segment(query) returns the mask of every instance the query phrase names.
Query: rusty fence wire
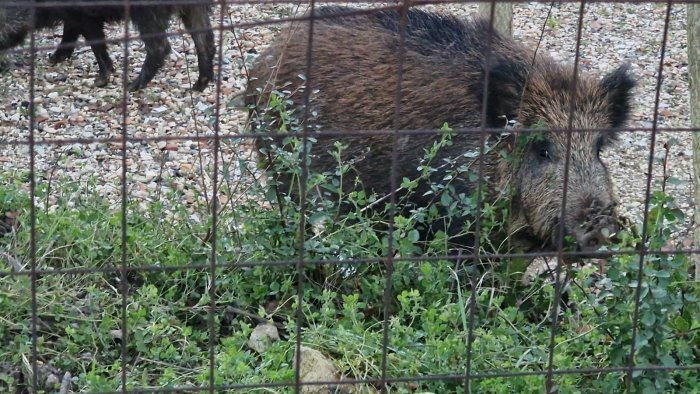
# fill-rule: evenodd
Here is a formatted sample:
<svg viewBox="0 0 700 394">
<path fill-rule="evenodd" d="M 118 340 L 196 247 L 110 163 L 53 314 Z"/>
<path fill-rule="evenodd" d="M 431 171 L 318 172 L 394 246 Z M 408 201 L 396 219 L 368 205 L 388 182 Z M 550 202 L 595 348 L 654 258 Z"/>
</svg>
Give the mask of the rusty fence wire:
<svg viewBox="0 0 700 394">
<path fill-rule="evenodd" d="M 0 1 L 0 62 L 5 62 L 2 82 L 19 81 L 19 86 L 2 86 L 4 98 L 0 104 L 0 143 L 4 162 L 13 170 L 3 174 L 3 193 L 8 205 L 13 199 L 11 193 L 25 191 L 29 198 L 22 208 L 3 206 L 5 225 L 0 266 L 0 346 L 6 349 L 0 358 L 0 387 L 17 392 L 503 392 L 524 390 L 523 386 L 534 392 L 595 392 L 589 382 L 606 380 L 602 377 L 617 374 L 619 386 L 628 392 L 644 389 L 678 390 L 693 387 L 700 391 L 700 310 L 697 310 L 699 290 L 688 261 L 699 251 L 689 243 L 648 241 L 658 234 L 671 237 L 659 226 L 665 214 L 670 222 L 675 211 L 658 204 L 658 178 L 661 177 L 665 193 L 667 180 L 668 147 L 660 168 L 658 135 L 689 136 L 698 130 L 688 123 L 664 124 L 664 83 L 669 63 L 670 24 L 680 15 L 677 10 L 697 1 L 627 2 L 631 8 L 649 5 L 659 11 L 663 29 L 653 34 L 658 50 L 650 50 L 656 70 L 634 89 L 653 91 L 647 121 L 628 122 L 620 130 L 631 135 L 646 134 L 643 171 L 636 174 L 644 189 L 637 192 L 641 198 L 640 219 L 634 231 L 628 232 L 635 246 L 595 249 L 569 248 L 571 230 L 561 218 L 570 217 L 567 205 L 575 201 L 569 186 L 571 171 L 581 171 L 579 135 L 602 135 L 611 127 L 581 121 L 579 114 L 589 103 L 584 92 L 575 92 L 578 86 L 589 86 L 577 79 L 587 73 L 591 62 L 584 58 L 582 44 L 591 38 L 586 35 L 585 17 L 591 6 L 626 2 L 564 1 L 538 4 L 543 17 L 531 23 L 552 35 L 562 34 L 573 42 L 572 57 L 563 60 L 572 67 L 569 85 L 559 87 L 557 104 L 566 116 L 561 124 L 534 123 L 508 131 L 526 137 L 526 143 L 538 144 L 537 136 L 561 135 L 561 185 L 551 185 L 559 202 L 549 210 L 556 219 L 549 223 L 547 246 L 526 249 L 485 250 L 489 239 L 482 236 L 486 211 L 496 204 L 489 197 L 488 166 L 493 164 L 480 159 L 471 180 L 476 186 L 470 220 L 470 237 L 466 247 L 439 249 L 443 253 L 407 248 L 406 239 L 432 251 L 423 234 L 406 227 L 403 195 L 399 191 L 409 186 L 402 177 L 406 144 L 424 136 L 445 135 L 445 130 L 408 127 L 402 108 L 416 93 L 406 88 L 417 75 L 403 67 L 417 58 L 437 56 L 435 50 L 412 46 L 416 29 L 430 31 L 436 46 L 459 38 L 417 24 L 410 11 L 433 7 L 470 7 L 475 4 L 449 1 L 401 1 L 393 2 L 200 1 L 191 0 L 115 1 Z M 313 244 L 322 236 L 332 237 L 317 222 L 318 200 L 311 201 L 317 178 L 312 164 L 316 158 L 304 147 L 297 152 L 298 201 L 285 200 L 294 207 L 292 211 L 279 213 L 278 222 L 294 221 L 291 231 L 268 216 L 247 217 L 240 207 L 250 207 L 251 201 L 236 197 L 251 187 L 237 177 L 249 176 L 256 164 L 245 166 L 240 151 L 253 151 L 253 140 L 279 140 L 279 130 L 256 129 L 231 115 L 255 112 L 250 106 L 233 105 L 245 100 L 246 86 L 228 84 L 229 78 L 241 78 L 249 84 L 254 60 L 276 37 L 289 33 L 285 28 L 292 21 L 307 32 L 300 47 L 305 49 L 296 59 L 308 84 L 282 105 L 297 105 L 295 122 L 299 147 L 317 144 L 321 135 L 373 149 L 373 141 L 390 141 L 382 162 L 371 163 L 390 191 L 380 202 L 387 203 L 381 221 L 375 223 L 376 238 L 346 242 L 378 242 L 382 253 L 342 253 L 351 247 L 342 243 L 329 255 L 322 255 Z M 322 21 L 370 17 L 380 12 L 395 17 L 395 59 L 381 58 L 395 73 L 390 78 L 391 93 L 373 91 L 363 97 L 349 95 L 341 101 L 351 115 L 361 102 L 371 107 L 374 94 L 393 98 L 386 108 L 367 108 L 367 113 L 380 110 L 387 127 L 365 128 L 348 123 L 342 130 L 313 125 L 318 120 L 333 125 L 323 114 L 327 106 L 314 106 L 324 89 L 315 90 L 314 81 L 322 79 L 314 56 L 315 33 L 328 31 Z M 74 153 L 81 149 L 107 149 L 117 153 L 104 161 L 114 164 L 101 168 L 120 181 L 111 186 L 114 231 L 108 245 L 90 245 L 110 251 L 110 264 L 91 264 L 89 255 L 79 256 L 83 265 L 65 264 L 51 252 L 71 247 L 54 240 L 49 247 L 39 246 L 47 241 L 47 231 L 53 226 L 49 213 L 65 201 L 87 200 L 92 193 L 75 179 L 79 190 L 62 192 L 51 168 L 65 165 L 78 152 L 49 160 L 45 152 L 62 152 L 63 147 Z M 106 44 L 109 55 L 117 56 L 115 77 L 103 87 L 88 87 L 79 93 L 59 89 L 66 79 L 48 80 L 44 73 L 56 74 L 77 66 L 78 58 L 68 65 L 51 69 L 44 55 L 58 48 L 50 35 L 62 25 L 65 40 L 68 24 L 56 22 L 49 27 L 41 27 L 42 19 L 69 10 L 84 10 L 89 18 L 95 10 L 109 10 L 107 19 L 99 21 L 99 29 L 113 29 L 102 39 L 87 38 L 90 19 L 79 19 L 76 28 L 85 41 L 67 44 L 79 53 L 82 47 Z M 191 214 L 198 204 L 204 213 L 194 224 L 173 221 L 164 213 L 162 218 L 135 212 L 132 203 L 140 198 L 133 192 L 148 181 L 139 181 L 138 147 L 157 147 L 165 155 L 183 149 L 194 157 L 196 166 L 177 183 L 190 182 L 202 190 L 194 200 L 181 203 Z M 520 54 L 492 45 L 495 39 L 491 31 L 480 33 L 484 41 L 478 71 L 466 70 L 476 76 L 467 89 L 482 89 L 473 93 L 475 108 L 435 109 L 435 113 L 451 116 L 450 111 L 472 112 L 477 121 L 449 129 L 451 143 L 442 146 L 445 149 L 467 138 L 478 139 L 477 151 L 479 158 L 487 154 L 489 136 L 503 134 L 504 128 L 489 125 L 489 108 L 510 93 L 500 87 L 504 77 L 519 70 L 498 70 L 498 63 Z M 173 62 L 168 52 L 152 77 L 132 92 L 132 77 L 140 72 L 142 53 L 163 49 L 154 39 L 166 37 L 178 51 L 177 39 L 191 40 L 192 33 L 213 33 L 214 48 L 209 60 L 216 72 L 203 91 L 180 89 L 177 82 L 168 81 Z M 561 262 L 544 274 L 548 278 L 538 291 L 544 292 L 548 305 L 525 317 L 512 317 L 524 326 L 512 325 L 522 343 L 503 343 L 484 351 L 485 338 L 500 338 L 494 322 L 504 318 L 506 311 L 519 309 L 533 289 L 499 277 L 492 290 L 481 293 L 489 267 L 506 267 L 544 258 Z M 137 336 L 151 335 L 131 328 L 140 302 L 145 305 L 149 287 L 164 295 L 170 288 L 196 292 L 198 298 L 184 301 L 178 324 L 183 332 L 197 327 L 199 337 L 163 345 L 158 333 L 149 342 L 154 347 L 129 345 Z M 431 345 L 430 326 L 405 328 L 434 312 L 427 306 L 405 322 L 413 288 L 426 275 L 428 281 L 444 287 L 445 298 L 433 306 L 446 320 L 441 322 L 459 332 L 459 341 L 439 343 L 451 354 L 450 345 L 463 349 L 463 356 L 449 356 L 446 360 L 417 360 L 422 368 L 393 368 Z M 610 282 L 605 270 L 615 269 L 610 295 L 618 286 L 629 290 L 628 332 L 611 332 L 604 322 L 621 317 L 611 310 L 608 317 L 585 297 L 570 299 L 572 288 L 594 287 L 590 280 L 580 283 L 569 274 L 571 266 L 582 266 L 592 259 L 608 266 L 596 273 L 598 282 Z M 139 228 L 145 220 L 162 221 L 182 234 L 201 224 L 202 232 L 196 234 L 198 248 L 187 249 L 199 258 L 184 254 L 169 262 L 142 264 L 142 256 L 166 250 L 173 239 L 162 239 L 161 245 L 144 251 L 138 245 Z M 118 314 L 107 317 L 107 310 L 51 308 L 63 301 L 44 282 L 51 276 L 68 286 L 80 284 L 76 278 L 88 278 L 77 297 L 84 301 L 96 297 L 91 288 L 119 298 Z M 624 351 L 604 358 L 612 363 L 600 364 L 592 361 L 578 364 L 560 354 L 568 343 L 581 339 L 562 335 L 575 332 L 581 337 L 600 331 L 595 340 L 601 342 L 583 351 L 577 357 L 594 357 L 605 345 L 618 344 L 616 336 L 627 338 Z M 312 326 L 325 324 L 323 312 L 332 315 L 340 327 L 347 317 L 341 309 L 371 291 L 375 298 L 356 308 L 362 312 L 349 319 L 357 326 L 346 330 L 356 337 L 353 350 L 331 326 L 316 343 L 308 334 Z M 235 330 L 249 330 L 263 322 L 282 332 L 267 340 L 283 342 L 282 361 L 249 348 L 247 342 L 225 341 L 241 337 Z M 322 359 L 319 364 L 303 368 L 309 349 L 323 345 L 328 360 L 343 360 L 343 366 L 322 378 L 309 379 L 308 368 L 321 370 L 332 361 Z M 75 340 L 81 324 L 110 328 L 108 338 L 96 331 L 94 337 L 80 339 L 93 344 L 82 349 L 49 347 L 66 339 Z M 61 113 L 39 111 L 51 102 L 98 99 L 90 104 L 72 109 L 73 127 L 66 126 Z M 681 301 L 671 318 L 649 315 L 668 292 L 678 292 Z M 263 272 L 259 278 L 291 278 L 284 288 L 267 289 L 267 283 L 240 283 L 238 273 Z M 146 27 L 171 22 L 169 29 L 132 29 L 122 21 L 141 17 L 133 14 L 157 10 Z M 206 8 L 212 26 L 173 29 L 173 23 L 196 19 L 196 9 Z M 177 359 L 190 350 L 188 341 L 205 344 L 206 363 Z M 82 111 L 99 111 L 111 117 L 106 130 L 87 133 L 93 115 Z M 171 121 L 173 131 L 161 133 L 157 115 L 171 109 L 187 120 Z M 382 49 L 382 40 L 372 41 L 373 29 L 353 24 L 358 41 Z M 552 7 L 572 7 L 576 21 L 556 21 L 550 17 Z M 259 231 L 258 237 L 244 238 L 248 244 L 237 247 L 235 231 L 247 226 Z M 259 194 L 261 210 L 275 211 L 281 199 Z M 520 345 L 519 359 L 498 365 L 499 351 L 505 353 Z M 339 39 L 336 47 L 340 66 L 354 46 Z M 685 261 L 673 270 L 647 262 L 680 257 Z M 654 287 L 645 275 L 674 278 L 665 290 Z M 228 379 L 233 368 L 252 368 L 244 380 Z M 370 289 L 363 272 L 384 278 L 381 287 Z M 315 13 L 328 4 L 353 5 L 335 13 Z M 335 294 L 344 288 L 338 282 L 355 282 L 356 294 Z M 406 347 L 391 337 L 414 335 L 420 339 Z M 25 40 L 6 46 L 21 27 L 28 29 Z M 541 37 L 526 37 L 539 53 L 546 53 Z M 160 373 L 140 371 L 143 362 L 162 365 Z M 366 343 L 367 332 L 382 333 L 375 348 Z M 183 107 L 169 106 L 168 96 L 185 96 Z M 430 70 L 442 64 L 424 63 L 426 78 L 441 78 Z M 437 96 L 450 91 L 423 92 L 426 106 Z M 415 278 L 397 279 L 397 270 L 405 274 L 405 266 L 415 271 Z M 268 305 L 243 305 L 253 296 L 268 300 Z M 264 28 L 264 40 L 252 45 L 253 31 Z M 342 211 L 324 225 L 355 223 L 341 218 Z M 186 63 L 187 83 L 194 87 L 195 74 Z M 537 332 L 548 333 L 546 343 L 534 344 Z M 172 164 L 163 159 L 156 182 L 163 182 L 163 168 Z M 330 303 L 339 309 L 328 312 L 324 297 L 337 297 Z M 150 326 L 153 331 L 172 323 L 156 320 Z M 537 2 L 512 2 L 517 11 Z M 556 31 L 556 23 L 570 23 L 573 29 Z M 593 34 L 602 35 L 617 25 L 605 25 Z M 431 273 L 421 270 L 423 266 L 449 268 Z M 164 346 L 174 354 L 156 354 L 153 349 Z M 357 70 L 356 82 L 373 70 Z M 510 286 L 523 294 L 508 298 Z M 536 152 L 544 157 L 550 155 L 545 145 Z M 96 363 L 113 360 L 96 373 Z M 187 47 L 181 51 L 190 55 L 201 48 Z M 432 147 L 422 146 L 411 152 L 422 154 Z M 156 207 L 154 195 L 141 199 Z M 95 216 L 96 229 L 107 219 Z M 492 25 L 494 11 L 483 17 Z M 409 288 L 394 289 L 406 279 Z M 223 48 L 237 48 L 234 57 Z M 47 375 L 58 377 L 58 382 L 48 382 Z M 473 57 L 472 47 L 460 49 Z M 83 79 L 96 73 L 93 65 Z M 188 282 L 188 271 L 199 279 Z M 69 370 L 70 366 L 83 365 L 82 370 Z M 198 58 L 200 81 L 203 58 Z M 94 170 L 93 177 L 109 177 Z M 478 326 L 485 318 L 492 326 Z M 669 320 L 663 328 L 652 324 Z M 373 56 L 372 50 L 355 56 Z M 518 112 L 525 99 L 515 103 Z M 75 244 L 92 240 L 71 239 Z M 274 150 L 268 145 L 262 156 Z M 228 127 L 239 120 L 241 127 Z M 353 85 L 351 78 L 340 83 Z M 50 97 L 48 90 L 61 92 Z M 649 355 L 665 354 L 654 360 Z M 227 225 L 236 221 L 236 230 Z"/>
</svg>

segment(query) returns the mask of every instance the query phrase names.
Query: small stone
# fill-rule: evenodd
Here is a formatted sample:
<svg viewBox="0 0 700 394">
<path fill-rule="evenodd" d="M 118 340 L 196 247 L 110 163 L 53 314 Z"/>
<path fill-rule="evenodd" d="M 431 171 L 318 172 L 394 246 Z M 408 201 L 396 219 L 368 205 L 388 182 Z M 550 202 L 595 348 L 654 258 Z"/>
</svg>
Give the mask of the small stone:
<svg viewBox="0 0 700 394">
<path fill-rule="evenodd" d="M 259 324 L 253 331 L 249 337 L 248 346 L 251 349 L 261 354 L 268 348 L 271 343 L 280 340 L 279 335 L 276 326 L 269 324 Z"/>
<path fill-rule="evenodd" d="M 338 373 L 334 364 L 319 351 L 305 346 L 301 346 L 300 351 L 300 380 L 303 382 L 334 382 L 339 381 Z M 301 393 L 310 394 L 319 394 L 323 393 L 334 392 L 335 386 L 325 385 L 315 385 L 313 386 L 302 386 Z"/>
<path fill-rule="evenodd" d="M 192 164 L 188 163 L 181 163 L 180 165 L 180 169 L 182 173 L 187 174 L 191 173 L 193 166 Z"/>
<path fill-rule="evenodd" d="M 39 118 L 47 118 L 50 116 L 48 111 L 45 108 L 41 107 L 36 107 L 36 117 Z"/>
<path fill-rule="evenodd" d="M 136 191 L 132 194 L 138 199 L 145 200 L 147 199 L 149 195 L 148 191 L 144 190 L 138 190 L 140 191 Z M 145 185 L 142 186 L 145 188 Z"/>
<path fill-rule="evenodd" d="M 48 388 L 54 388 L 58 386 L 60 382 L 59 378 L 54 374 L 53 373 L 49 373 L 46 377 L 45 383 L 45 387 Z"/>
<path fill-rule="evenodd" d="M 147 170 L 145 173 L 145 181 L 148 182 L 149 182 L 155 179 L 159 174 L 157 171 L 153 170 Z"/>
</svg>

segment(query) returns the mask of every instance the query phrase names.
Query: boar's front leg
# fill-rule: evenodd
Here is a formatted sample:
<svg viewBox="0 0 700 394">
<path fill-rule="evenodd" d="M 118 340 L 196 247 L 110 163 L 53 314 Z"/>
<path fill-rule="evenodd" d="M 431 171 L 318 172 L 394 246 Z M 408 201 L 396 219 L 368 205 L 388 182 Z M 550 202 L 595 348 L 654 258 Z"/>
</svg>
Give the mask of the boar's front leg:
<svg viewBox="0 0 700 394">
<path fill-rule="evenodd" d="M 98 65 L 98 76 L 95 78 L 94 85 L 98 87 L 106 86 L 108 84 L 110 76 L 114 71 L 113 63 L 107 51 L 106 38 L 104 31 L 104 22 L 101 20 L 86 18 L 83 28 L 83 36 L 92 44 L 90 44 Z"/>
<path fill-rule="evenodd" d="M 159 12 L 155 10 L 135 10 L 133 20 L 144 42 L 146 51 L 146 58 L 138 77 L 130 83 L 128 87 L 130 91 L 136 91 L 142 89 L 152 80 L 155 75 L 164 64 L 166 56 L 170 51 L 170 45 L 165 33 L 169 23 L 169 12 Z"/>
<path fill-rule="evenodd" d="M 107 47 L 105 42 L 104 23 L 101 19 L 92 17 L 84 16 L 64 20 L 64 28 L 62 40 L 55 52 L 49 58 L 50 64 L 57 64 L 71 57 L 74 51 L 78 37 L 82 34 L 90 44 L 98 65 L 99 71 L 98 75 L 95 79 L 94 85 L 100 87 L 107 85 L 110 74 L 114 72 L 114 68 L 113 63 L 107 51 Z"/>
<path fill-rule="evenodd" d="M 203 91 L 214 77 L 213 64 L 216 50 L 214 42 L 214 37 L 209 18 L 209 7 L 201 5 L 183 7 L 180 15 L 185 26 L 193 38 L 197 54 L 199 75 L 197 82 L 193 85 L 193 90 L 199 91 Z"/>
<path fill-rule="evenodd" d="M 53 65 L 64 61 L 70 58 L 74 51 L 76 43 L 81 33 L 81 27 L 79 21 L 71 20 L 65 20 L 64 23 L 62 40 L 57 48 L 49 57 L 49 62 Z"/>
</svg>

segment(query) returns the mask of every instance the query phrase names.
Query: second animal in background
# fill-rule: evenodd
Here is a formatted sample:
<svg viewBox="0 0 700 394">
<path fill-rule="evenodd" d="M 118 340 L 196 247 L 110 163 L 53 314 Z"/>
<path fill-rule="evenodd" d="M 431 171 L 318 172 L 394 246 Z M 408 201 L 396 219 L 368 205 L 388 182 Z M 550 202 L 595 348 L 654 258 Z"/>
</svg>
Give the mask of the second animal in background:
<svg viewBox="0 0 700 394">
<path fill-rule="evenodd" d="M 16 6 L 3 8 L 4 2 L 9 4 L 9 0 L 0 0 L 0 50 L 19 46 L 32 31 L 64 25 L 63 37 L 60 45 L 50 58 L 51 63 L 63 61 L 72 55 L 75 43 L 81 34 L 89 42 L 97 60 L 99 73 L 95 80 L 95 86 L 105 86 L 109 80 L 109 76 L 114 70 L 113 63 L 107 51 L 104 29 L 106 23 L 123 20 L 125 16 L 124 6 L 86 5 L 56 5 L 46 0 L 37 0 L 32 6 L 20 7 Z M 215 53 L 214 39 L 209 18 L 210 2 L 194 2 L 181 4 L 133 5 L 129 11 L 130 18 L 135 25 L 145 45 L 146 58 L 138 77 L 129 83 L 128 87 L 130 91 L 140 90 L 148 84 L 163 65 L 171 47 L 166 34 L 173 13 L 178 15 L 193 38 L 198 58 L 199 77 L 192 89 L 202 92 L 213 78 L 213 60 Z"/>
</svg>

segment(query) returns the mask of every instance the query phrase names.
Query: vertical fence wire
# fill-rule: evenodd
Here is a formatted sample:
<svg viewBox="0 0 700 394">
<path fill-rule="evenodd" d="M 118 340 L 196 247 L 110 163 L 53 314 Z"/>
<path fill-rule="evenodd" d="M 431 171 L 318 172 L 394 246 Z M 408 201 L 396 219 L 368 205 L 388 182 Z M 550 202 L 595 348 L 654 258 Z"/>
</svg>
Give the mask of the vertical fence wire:
<svg viewBox="0 0 700 394">
<path fill-rule="evenodd" d="M 394 256 L 395 252 L 394 243 L 394 236 L 397 211 L 397 169 L 399 157 L 399 140 L 398 131 L 400 127 L 403 75 L 406 46 L 406 31 L 408 27 L 408 12 L 410 5 L 410 0 L 403 0 L 399 13 L 399 34 L 398 51 L 396 60 L 397 66 L 396 82 L 393 105 L 394 105 L 391 161 L 390 166 L 390 193 L 389 218 L 387 241 L 387 254 L 385 262 L 385 286 L 383 294 L 382 349 L 381 364 L 381 374 L 380 389 L 383 394 L 387 391 L 388 348 L 391 336 L 389 323 L 391 315 L 389 309 L 393 296 L 393 286 L 392 279 L 395 265 Z"/>
<path fill-rule="evenodd" d="M 476 214 L 474 226 L 474 249 L 471 263 L 476 265 L 481 263 L 481 254 L 480 249 L 481 245 L 482 205 L 482 187 L 484 183 L 484 157 L 486 141 L 487 115 L 490 89 L 489 87 L 491 71 L 490 67 L 493 49 L 494 35 L 503 34 L 496 30 L 495 19 L 497 4 L 497 0 L 491 0 L 489 10 L 488 21 L 488 25 L 490 29 L 487 35 L 486 55 L 484 62 L 487 66 L 484 73 L 483 96 L 481 103 L 480 125 L 479 136 L 480 141 L 479 146 L 479 153 L 480 157 L 478 161 L 477 175 L 476 200 Z M 469 311 L 467 320 L 468 324 L 465 376 L 464 381 L 464 393 L 467 394 L 471 393 L 472 372 L 472 350 L 474 339 L 474 321 L 476 317 L 476 299 L 478 291 L 476 280 L 471 279 L 470 284 Z M 464 264 L 462 261 L 457 264 Z M 470 278 L 474 275 L 470 273 Z"/>
<path fill-rule="evenodd" d="M 302 363 L 302 357 L 301 353 L 303 328 L 302 329 L 304 293 L 305 258 L 307 200 L 306 202 L 307 183 L 309 172 L 308 156 L 309 132 L 309 127 L 311 95 L 314 88 L 313 79 L 313 41 L 316 16 L 316 0 L 310 0 L 308 13 L 310 17 L 308 23 L 308 36 L 306 40 L 305 69 L 305 89 L 303 93 L 304 107 L 301 120 L 302 121 L 301 138 L 302 149 L 300 157 L 302 163 L 300 181 L 300 211 L 298 231 L 298 259 L 296 263 L 297 281 L 297 297 L 295 336 L 295 353 L 294 388 L 296 393 L 301 393 L 302 389 L 301 369 Z"/>
<path fill-rule="evenodd" d="M 30 35 L 30 41 L 29 45 L 30 53 L 29 88 L 29 129 L 28 144 L 30 160 L 29 169 L 30 167 L 30 226 L 30 264 L 31 318 L 31 354 L 30 358 L 31 366 L 31 386 L 35 393 L 38 392 L 38 331 L 37 279 L 36 236 L 36 185 L 35 136 L 36 114 L 35 110 L 36 56 L 36 38 L 33 30 Z M 35 4 L 36 0 L 31 0 L 30 21 L 30 26 L 36 26 L 36 9 Z"/>
<path fill-rule="evenodd" d="M 564 252 L 564 243 L 566 223 L 566 209 L 569 184 L 571 157 L 571 148 L 575 110 L 578 86 L 578 74 L 580 55 L 580 47 L 583 27 L 583 23 L 586 1 L 582 0 L 579 8 L 572 77 L 570 89 L 571 102 L 569 107 L 566 132 L 566 151 L 564 159 L 564 175 L 563 180 L 562 203 L 560 214 L 559 230 L 557 240 L 557 263 L 554 274 L 554 298 L 552 306 L 552 311 L 550 336 L 548 348 L 548 359 L 546 381 L 546 393 L 556 392 L 553 380 L 554 356 L 559 314 L 559 309 L 562 298 L 562 293 L 563 281 L 561 277 L 562 268 L 565 263 L 563 252 Z"/>
<path fill-rule="evenodd" d="M 221 146 L 220 130 L 221 118 L 221 77 L 215 79 L 215 100 L 213 148 L 212 179 L 212 187 L 210 208 L 211 214 L 211 246 L 210 265 L 209 308 L 208 314 L 209 336 L 209 390 L 211 394 L 215 393 L 216 381 L 216 340 L 218 336 L 216 332 L 217 294 L 217 256 L 219 205 L 219 157 Z M 219 19 L 217 58 L 217 67 L 220 74 L 223 67 L 223 48 L 224 44 L 222 27 L 227 4 L 223 1 L 217 1 L 220 6 Z"/>
<path fill-rule="evenodd" d="M 626 383 L 627 393 L 631 392 L 635 369 L 635 362 L 634 358 L 636 349 L 636 341 L 638 333 L 638 329 L 642 288 L 644 277 L 644 260 L 649 251 L 645 244 L 649 229 L 648 226 L 650 206 L 651 191 L 655 156 L 655 147 L 658 130 L 660 96 L 663 80 L 663 72 L 671 13 L 673 1 L 669 0 L 667 2 L 662 39 L 659 57 L 659 65 L 657 70 L 653 116 L 650 139 L 649 157 L 647 167 L 643 218 L 641 236 L 641 242 L 639 254 L 639 262 L 636 283 L 634 309 L 634 313 L 632 319 L 632 331 Z"/>
<path fill-rule="evenodd" d="M 121 186 L 120 190 L 121 196 L 121 220 L 120 224 L 121 230 L 121 256 L 119 288 L 121 293 L 122 304 L 121 339 L 120 343 L 121 379 L 121 394 L 125 394 L 129 391 L 127 387 L 128 351 L 127 346 L 129 341 L 128 316 L 129 280 L 127 275 L 128 219 L 128 171 L 127 160 L 129 129 L 129 115 L 128 106 L 129 96 L 128 81 L 130 32 L 129 31 L 129 22 L 131 14 L 131 0 L 123 0 L 124 12 L 124 25 L 122 70 L 123 70 L 121 81 L 122 93 L 120 106 L 122 111 L 121 118 Z"/>
</svg>

